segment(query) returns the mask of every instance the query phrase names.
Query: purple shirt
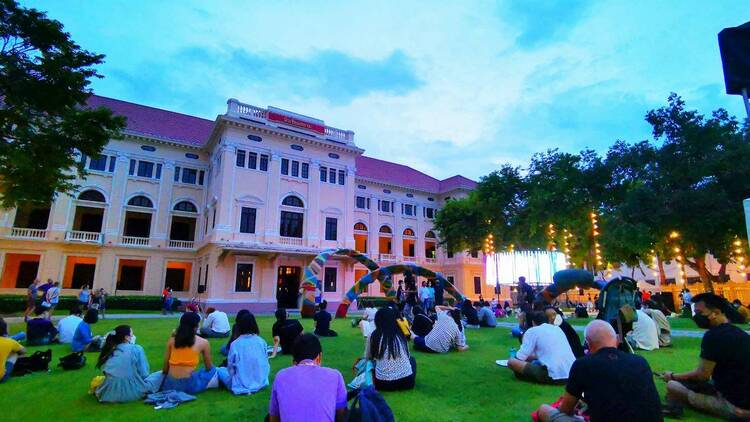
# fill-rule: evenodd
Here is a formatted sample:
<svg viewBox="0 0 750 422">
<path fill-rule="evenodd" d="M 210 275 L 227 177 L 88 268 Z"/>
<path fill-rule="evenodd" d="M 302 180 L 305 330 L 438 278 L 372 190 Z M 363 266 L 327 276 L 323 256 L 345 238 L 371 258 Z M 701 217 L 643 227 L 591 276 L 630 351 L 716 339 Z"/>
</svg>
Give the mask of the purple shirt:
<svg viewBox="0 0 750 422">
<path fill-rule="evenodd" d="M 340 372 L 334 369 L 316 366 L 296 365 L 277 372 L 272 389 L 269 410 L 270 415 L 279 417 L 284 422 L 326 421 L 335 422 L 336 410 L 347 408 L 347 394 L 343 378 Z"/>
</svg>

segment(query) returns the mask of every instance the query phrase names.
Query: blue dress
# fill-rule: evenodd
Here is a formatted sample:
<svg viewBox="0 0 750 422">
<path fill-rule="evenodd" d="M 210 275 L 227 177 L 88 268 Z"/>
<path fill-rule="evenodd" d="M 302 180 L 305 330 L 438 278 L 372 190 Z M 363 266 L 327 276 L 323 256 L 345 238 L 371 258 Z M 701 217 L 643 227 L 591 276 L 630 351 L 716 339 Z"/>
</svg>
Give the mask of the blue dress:
<svg viewBox="0 0 750 422">
<path fill-rule="evenodd" d="M 267 350 L 267 344 L 263 338 L 257 335 L 247 334 L 241 336 L 231 343 L 228 358 L 228 368 L 220 368 L 219 377 L 222 383 L 235 395 L 252 394 L 269 385 L 269 379 L 270 367 Z"/>
<path fill-rule="evenodd" d="M 149 373 L 149 364 L 142 347 L 134 344 L 119 344 L 113 354 L 102 367 L 106 380 L 96 389 L 95 394 L 99 402 L 125 402 L 143 399 L 147 394 L 155 391 L 159 388 L 147 380 Z"/>
</svg>

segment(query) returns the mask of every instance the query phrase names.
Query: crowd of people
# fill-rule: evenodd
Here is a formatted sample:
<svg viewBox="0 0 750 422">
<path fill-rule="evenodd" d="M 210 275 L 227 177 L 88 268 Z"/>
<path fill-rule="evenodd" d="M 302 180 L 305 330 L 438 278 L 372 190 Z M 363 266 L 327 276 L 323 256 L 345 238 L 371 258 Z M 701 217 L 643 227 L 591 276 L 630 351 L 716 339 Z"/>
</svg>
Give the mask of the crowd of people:
<svg viewBox="0 0 750 422">
<path fill-rule="evenodd" d="M 585 327 L 583 342 L 560 308 L 531 306 L 533 289 L 521 280 L 516 304 L 465 300 L 448 307 L 438 282 L 426 281 L 418 290 L 412 275 L 399 284 L 397 300 L 379 308 L 366 308 L 352 326 L 359 328 L 365 343 L 359 362 L 366 362 L 373 387 L 378 391 L 410 390 L 417 386 L 417 359 L 413 353 L 441 354 L 468 351 L 467 331 L 498 326 L 496 317 L 515 313 L 520 326 L 512 331 L 520 340 L 519 350 L 511 349 L 508 359 L 496 361 L 520 381 L 565 386 L 558 401 L 540 406 L 533 416 L 540 421 L 660 421 L 666 416 L 679 416 L 686 405 L 729 420 L 750 419 L 750 335 L 732 323 L 746 321 L 739 305 L 708 292 L 691 297 L 687 303 L 699 328 L 706 329 L 697 366 L 693 371 L 654 373 L 644 357 L 622 350 L 625 343 L 634 349 L 649 351 L 672 346 L 671 328 L 662 306 L 647 295 L 638 298 L 632 330 L 623 338 L 609 321 L 594 320 Z M 271 392 L 267 420 L 345 420 L 348 399 L 353 396 L 339 370 L 323 367 L 323 351 L 320 338 L 339 335 L 331 327 L 332 317 L 324 300 L 317 305 L 311 333 L 306 333 L 299 320 L 290 318 L 285 309 L 277 309 L 271 333 L 272 345 L 264 340 L 254 315 L 246 309 L 238 312 L 232 325 L 226 312 L 210 307 L 201 315 L 199 306 L 187 307 L 174 331 L 165 343 L 162 369 L 154 372 L 130 325 L 121 325 L 105 335 L 94 335 L 100 309 L 96 296 L 106 297 L 106 292 L 92 294 L 88 288 L 80 289 L 79 302 L 55 326 L 49 318 L 59 300 L 59 287 L 52 282 L 45 288 L 35 282 L 29 289 L 29 306 L 34 297 L 34 307 L 25 313 L 26 332 L 9 338 L 7 325 L 0 318 L 0 383 L 8 379 L 16 361 L 27 352 L 21 341 L 30 346 L 58 343 L 69 344 L 73 353 L 99 352 L 96 366 L 103 374 L 92 382 L 96 398 L 102 402 L 124 402 L 138 400 L 158 391 L 175 391 L 195 395 L 212 388 L 223 388 L 236 395 L 253 394 L 270 386 Z M 269 360 L 280 355 L 291 356 L 292 366 L 278 371 L 271 385 Z M 212 359 L 210 338 L 226 339 L 220 351 L 227 358 L 217 366 Z M 661 402 L 654 380 L 654 375 L 667 383 L 665 402 Z"/>
</svg>

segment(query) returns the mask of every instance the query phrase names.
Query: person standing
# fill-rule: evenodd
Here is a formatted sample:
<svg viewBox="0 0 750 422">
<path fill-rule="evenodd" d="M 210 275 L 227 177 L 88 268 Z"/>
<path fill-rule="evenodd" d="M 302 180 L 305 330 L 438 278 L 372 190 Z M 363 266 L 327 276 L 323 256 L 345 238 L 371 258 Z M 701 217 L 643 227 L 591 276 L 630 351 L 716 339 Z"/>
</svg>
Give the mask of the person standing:
<svg viewBox="0 0 750 422">
<path fill-rule="evenodd" d="M 166 287 L 163 291 L 163 309 L 162 314 L 172 314 L 172 307 L 174 298 L 173 296 L 173 292 L 171 287 Z"/>
<path fill-rule="evenodd" d="M 78 296 L 78 306 L 84 310 L 88 309 L 90 302 L 91 297 L 91 293 L 88 285 L 84 285 L 80 290 Z"/>
<path fill-rule="evenodd" d="M 433 297 L 434 301 L 434 306 L 444 306 L 444 287 L 441 281 L 437 279 L 434 279 L 433 284 L 434 293 Z"/>
<path fill-rule="evenodd" d="M 48 308 L 48 312 L 50 317 L 53 315 L 54 311 L 57 306 L 59 302 L 60 290 L 59 286 L 59 282 L 54 282 L 51 288 L 47 290 L 43 304 L 44 307 Z"/>
<path fill-rule="evenodd" d="M 591 422 L 663 422 L 658 393 L 654 384 L 651 368 L 643 357 L 617 350 L 618 338 L 611 325 L 601 320 L 593 320 L 585 329 L 585 339 L 589 346 L 591 352 L 573 363 L 562 400 L 558 409 L 545 404 L 538 409 L 539 420 L 543 422 L 583 422 L 582 418 L 574 416 L 575 407 L 580 399 L 585 398 Z"/>
<path fill-rule="evenodd" d="M 36 279 L 28 286 L 27 293 L 27 307 L 24 313 L 25 318 L 29 316 L 34 310 L 37 305 L 38 294 L 39 288 L 39 283 L 42 282 L 38 279 Z"/>
<path fill-rule="evenodd" d="M 712 293 L 702 293 L 692 298 L 695 312 L 693 319 L 698 327 L 707 330 L 701 342 L 700 360 L 697 367 L 691 371 L 678 373 L 666 371 L 662 374 L 663 380 L 667 382 L 667 412 L 671 415 L 678 415 L 682 413 L 682 406 L 687 405 L 705 412 L 730 420 L 744 420 L 750 417 L 750 335 L 731 323 L 739 321 L 739 317 L 727 300 Z"/>
<path fill-rule="evenodd" d="M 527 304 L 532 305 L 534 300 L 535 296 L 534 289 L 526 283 L 526 278 L 522 275 L 518 280 L 518 286 L 517 305 L 520 306 L 523 304 Z"/>
<path fill-rule="evenodd" d="M 100 288 L 97 293 L 93 296 L 91 302 L 91 306 L 98 311 L 101 319 L 105 319 L 106 303 L 106 298 L 108 294 L 104 289 L 105 288 Z"/>
</svg>

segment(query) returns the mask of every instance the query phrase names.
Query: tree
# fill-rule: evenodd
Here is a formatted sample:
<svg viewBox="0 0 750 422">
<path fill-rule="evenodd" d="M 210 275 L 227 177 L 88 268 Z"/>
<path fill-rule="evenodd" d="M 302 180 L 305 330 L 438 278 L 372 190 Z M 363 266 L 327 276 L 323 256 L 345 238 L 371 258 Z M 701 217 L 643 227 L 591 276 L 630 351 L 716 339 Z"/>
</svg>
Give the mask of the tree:
<svg viewBox="0 0 750 422">
<path fill-rule="evenodd" d="M 124 118 L 113 116 L 110 110 L 100 108 L 95 110 L 86 108 L 86 102 L 91 93 L 87 88 L 91 78 L 100 77 L 93 66 L 101 63 L 104 56 L 82 50 L 63 29 L 63 25 L 36 10 L 21 7 L 13 0 L 0 0 L 0 37 L 2 41 L 0 52 L 0 190 L 0 205 L 7 208 L 29 203 L 49 203 L 59 192 L 69 192 L 76 188 L 76 177 L 85 175 L 84 169 L 76 160 L 77 152 L 96 157 L 108 140 L 117 136 L 125 123 Z"/>
</svg>

